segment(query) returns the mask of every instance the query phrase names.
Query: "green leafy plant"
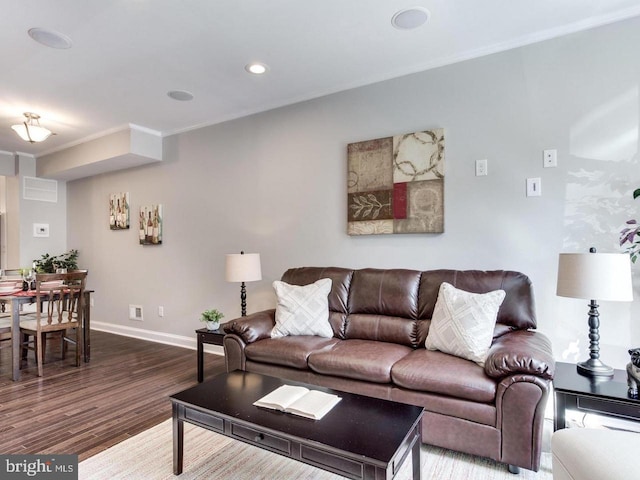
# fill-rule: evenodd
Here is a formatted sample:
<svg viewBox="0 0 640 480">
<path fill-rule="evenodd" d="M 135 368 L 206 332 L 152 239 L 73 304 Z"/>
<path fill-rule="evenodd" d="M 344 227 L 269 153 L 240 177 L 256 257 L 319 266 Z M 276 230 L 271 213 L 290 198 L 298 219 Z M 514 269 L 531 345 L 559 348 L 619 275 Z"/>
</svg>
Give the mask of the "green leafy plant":
<svg viewBox="0 0 640 480">
<path fill-rule="evenodd" d="M 211 309 L 203 312 L 202 312 L 200 321 L 204 322 L 219 322 L 224 316 L 224 314 L 215 309 Z"/>
<path fill-rule="evenodd" d="M 626 251 L 630 254 L 632 262 L 635 263 L 640 255 L 640 225 L 636 219 L 631 219 L 626 222 L 627 226 L 620 232 L 620 246 L 626 246 Z M 640 197 L 640 188 L 633 191 L 633 199 Z"/>
<path fill-rule="evenodd" d="M 52 256 L 47 253 L 41 256 L 40 260 L 33 260 L 38 273 L 55 273 L 57 268 L 65 268 L 68 270 L 74 270 L 78 269 L 77 261 L 78 255 L 78 250 L 73 249 L 68 252 L 56 256 Z"/>
</svg>

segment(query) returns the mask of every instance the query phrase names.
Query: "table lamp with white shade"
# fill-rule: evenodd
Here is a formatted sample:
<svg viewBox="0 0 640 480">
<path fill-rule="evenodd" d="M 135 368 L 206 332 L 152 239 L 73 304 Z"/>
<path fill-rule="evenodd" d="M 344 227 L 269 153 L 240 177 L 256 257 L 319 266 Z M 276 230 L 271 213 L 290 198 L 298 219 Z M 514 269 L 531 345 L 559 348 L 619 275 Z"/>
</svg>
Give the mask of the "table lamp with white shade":
<svg viewBox="0 0 640 480">
<path fill-rule="evenodd" d="M 245 282 L 258 281 L 262 279 L 261 272 L 260 254 L 256 253 L 252 253 L 246 254 L 242 252 L 239 254 L 226 254 L 226 272 L 225 277 L 227 282 L 241 282 L 241 308 L 242 316 L 246 316 L 246 289 Z"/>
<path fill-rule="evenodd" d="M 614 369 L 600 361 L 599 346 L 599 317 L 597 300 L 606 301 L 633 301 L 630 261 L 629 254 L 605 253 L 596 253 L 595 248 L 591 248 L 589 253 L 561 253 L 559 257 L 557 284 L 557 295 L 565 297 L 585 299 L 590 300 L 588 318 L 590 346 L 589 345 L 590 359 L 577 363 L 577 371 L 584 376 L 599 378 L 613 377 Z"/>
</svg>

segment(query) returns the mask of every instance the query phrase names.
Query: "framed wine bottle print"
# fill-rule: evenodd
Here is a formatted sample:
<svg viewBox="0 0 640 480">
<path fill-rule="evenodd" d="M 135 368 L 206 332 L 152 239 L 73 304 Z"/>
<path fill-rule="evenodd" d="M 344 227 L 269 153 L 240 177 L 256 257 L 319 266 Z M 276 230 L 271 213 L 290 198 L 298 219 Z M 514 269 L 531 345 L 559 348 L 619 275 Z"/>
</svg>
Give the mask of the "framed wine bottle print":
<svg viewBox="0 0 640 480">
<path fill-rule="evenodd" d="M 142 245 L 157 245 L 162 244 L 162 228 L 163 224 L 162 205 L 158 204 L 157 205 L 143 206 L 140 207 L 139 220 L 139 243 Z"/>
<path fill-rule="evenodd" d="M 109 224 L 111 230 L 121 230 L 130 228 L 129 197 L 128 191 L 123 193 L 116 193 L 110 194 L 109 209 Z"/>
</svg>

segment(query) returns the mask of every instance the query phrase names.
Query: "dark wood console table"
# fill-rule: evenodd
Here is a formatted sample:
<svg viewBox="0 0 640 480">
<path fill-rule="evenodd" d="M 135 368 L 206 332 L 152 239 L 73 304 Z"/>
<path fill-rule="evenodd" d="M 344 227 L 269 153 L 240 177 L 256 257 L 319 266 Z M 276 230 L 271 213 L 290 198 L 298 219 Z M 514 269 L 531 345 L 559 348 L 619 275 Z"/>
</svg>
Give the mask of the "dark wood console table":
<svg viewBox="0 0 640 480">
<path fill-rule="evenodd" d="M 209 344 L 221 346 L 223 345 L 223 340 L 225 332 L 219 329 L 217 330 L 209 330 L 205 328 L 195 330 L 197 337 L 197 379 L 199 383 L 203 382 L 204 376 L 204 344 Z"/>
<path fill-rule="evenodd" d="M 553 382 L 555 399 L 554 431 L 566 427 L 565 413 L 567 409 L 577 410 L 584 413 L 592 413 L 633 420 L 640 421 L 640 400 L 629 398 L 627 394 L 627 378 L 626 371 L 615 370 L 613 379 L 595 381 L 578 373 L 575 364 L 563 363 L 557 363 Z"/>
<path fill-rule="evenodd" d="M 196 386 L 171 396 L 173 416 L 173 467 L 175 476 L 183 472 L 184 421 L 232 438 L 349 478 L 378 480 L 394 478 L 407 458 L 412 457 L 413 480 L 420 480 L 421 421 L 424 410 L 420 407 L 343 392 L 243 371 L 236 371 L 219 375 Z M 324 417 L 318 421 L 254 406 L 253 402 L 284 384 L 298 385 L 339 395 L 342 400 Z"/>
</svg>

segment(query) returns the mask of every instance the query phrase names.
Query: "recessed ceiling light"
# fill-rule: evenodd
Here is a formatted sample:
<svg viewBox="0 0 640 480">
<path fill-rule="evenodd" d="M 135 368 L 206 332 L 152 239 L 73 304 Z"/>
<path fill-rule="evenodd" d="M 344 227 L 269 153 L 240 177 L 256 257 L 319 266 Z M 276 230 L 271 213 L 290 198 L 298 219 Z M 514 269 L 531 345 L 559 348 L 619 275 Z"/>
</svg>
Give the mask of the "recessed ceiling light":
<svg viewBox="0 0 640 480">
<path fill-rule="evenodd" d="M 55 31 L 42 28 L 32 28 L 28 30 L 28 35 L 37 42 L 48 47 L 58 49 L 69 49 L 72 45 L 72 40 L 67 36 Z"/>
<path fill-rule="evenodd" d="M 250 73 L 257 75 L 260 75 L 265 73 L 268 69 L 268 67 L 264 64 L 255 62 L 249 64 L 245 66 L 245 70 Z"/>
<path fill-rule="evenodd" d="M 180 90 L 173 90 L 175 91 L 170 91 L 166 94 L 171 98 L 178 101 L 189 101 L 193 99 L 194 95 L 189 92 Z"/>
<path fill-rule="evenodd" d="M 400 29 L 415 29 L 425 24 L 430 19 L 430 13 L 425 7 L 413 7 L 404 9 L 397 12 L 393 15 L 391 22 L 394 27 Z"/>
</svg>

